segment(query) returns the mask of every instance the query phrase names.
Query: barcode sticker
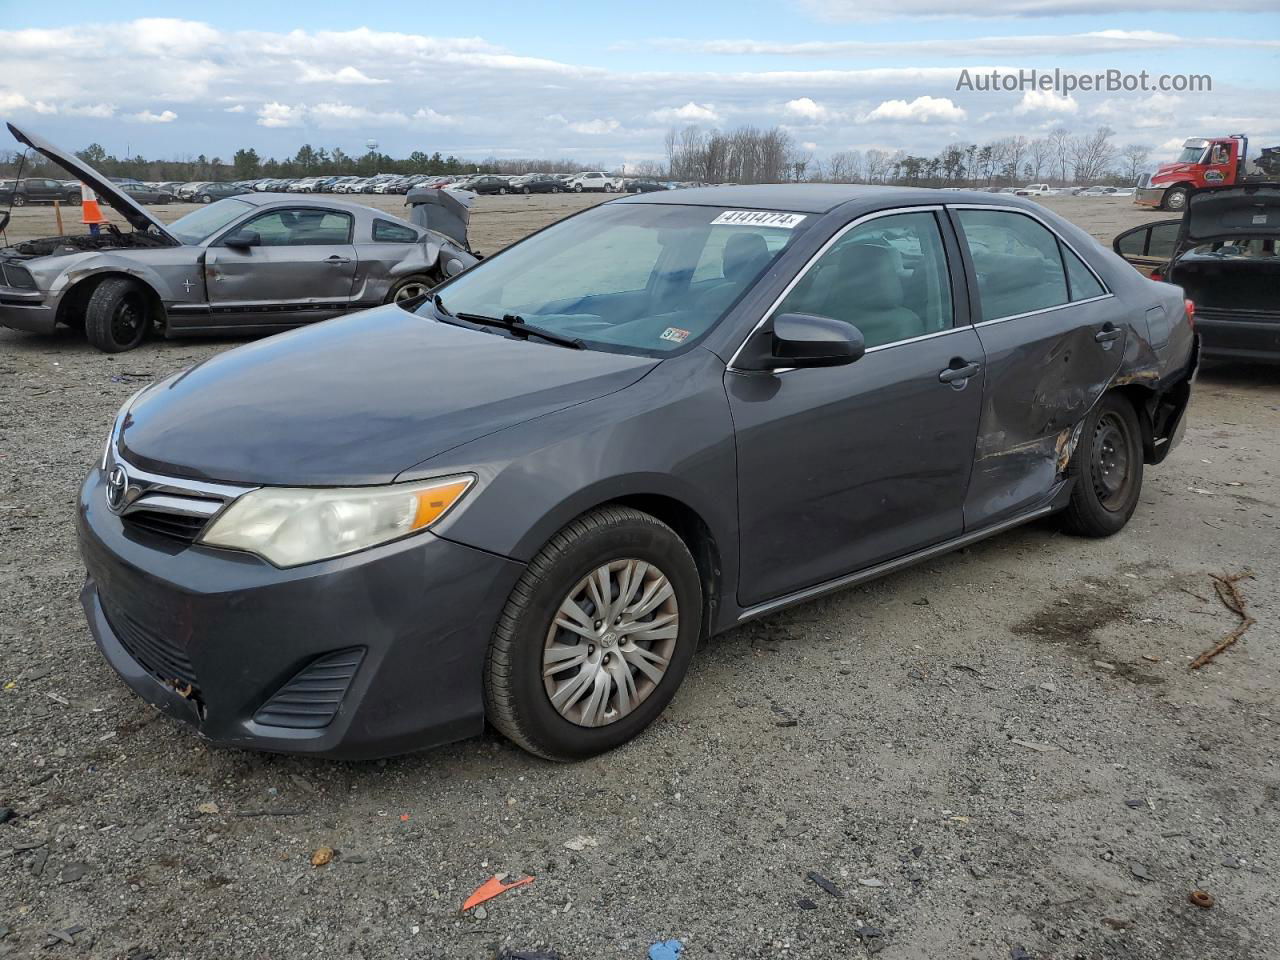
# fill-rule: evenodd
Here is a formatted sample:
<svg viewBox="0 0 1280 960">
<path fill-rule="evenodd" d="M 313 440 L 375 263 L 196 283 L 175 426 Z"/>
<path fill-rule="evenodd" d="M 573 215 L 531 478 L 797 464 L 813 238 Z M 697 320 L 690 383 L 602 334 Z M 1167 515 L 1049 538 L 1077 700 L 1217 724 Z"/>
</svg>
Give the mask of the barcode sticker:
<svg viewBox="0 0 1280 960">
<path fill-rule="evenodd" d="M 806 215 L 796 213 L 742 210 L 738 211 L 723 211 L 712 221 L 712 225 L 732 225 L 776 227 L 786 229 L 793 229 L 805 219 Z"/>
</svg>

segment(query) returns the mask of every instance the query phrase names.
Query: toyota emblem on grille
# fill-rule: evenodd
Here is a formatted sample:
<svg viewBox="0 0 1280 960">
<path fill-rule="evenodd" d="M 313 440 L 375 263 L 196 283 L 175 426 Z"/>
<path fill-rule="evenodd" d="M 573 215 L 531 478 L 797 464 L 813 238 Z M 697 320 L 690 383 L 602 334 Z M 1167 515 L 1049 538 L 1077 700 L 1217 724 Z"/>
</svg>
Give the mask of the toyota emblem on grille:
<svg viewBox="0 0 1280 960">
<path fill-rule="evenodd" d="M 123 505 L 125 496 L 129 483 L 129 475 L 123 466 L 117 464 L 112 469 L 108 478 L 105 492 L 108 505 L 112 510 L 118 512 Z"/>
</svg>

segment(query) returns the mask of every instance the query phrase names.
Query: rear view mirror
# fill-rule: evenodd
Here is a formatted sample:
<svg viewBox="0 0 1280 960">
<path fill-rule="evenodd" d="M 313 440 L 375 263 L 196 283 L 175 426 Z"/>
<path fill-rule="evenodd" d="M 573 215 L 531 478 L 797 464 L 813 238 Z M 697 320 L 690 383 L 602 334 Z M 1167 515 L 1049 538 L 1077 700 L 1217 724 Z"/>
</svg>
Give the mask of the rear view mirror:
<svg viewBox="0 0 1280 960">
<path fill-rule="evenodd" d="M 224 242 L 227 247 L 246 249 L 252 247 L 261 245 L 261 237 L 259 233 L 253 230 L 243 229 L 235 232 L 227 237 Z"/>
<path fill-rule="evenodd" d="M 865 352 L 865 342 L 862 334 L 855 326 L 823 316 L 789 313 L 775 317 L 772 324 L 772 349 L 769 367 L 776 368 L 838 366 L 851 363 L 862 357 Z"/>
</svg>

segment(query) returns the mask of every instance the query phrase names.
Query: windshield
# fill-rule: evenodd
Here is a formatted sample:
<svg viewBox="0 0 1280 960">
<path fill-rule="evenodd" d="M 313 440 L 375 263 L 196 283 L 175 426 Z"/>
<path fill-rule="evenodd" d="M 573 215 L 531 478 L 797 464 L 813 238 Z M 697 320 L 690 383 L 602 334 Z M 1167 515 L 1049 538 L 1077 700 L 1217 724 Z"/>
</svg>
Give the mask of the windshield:
<svg viewBox="0 0 1280 960">
<path fill-rule="evenodd" d="M 1199 145 L 1194 147 L 1184 147 L 1174 162 L 1183 163 L 1198 163 L 1207 148 Z"/>
<path fill-rule="evenodd" d="M 203 241 L 252 209 L 251 205 L 232 198 L 227 198 L 199 209 L 169 224 L 166 228 L 170 234 L 184 244 L 197 244 Z"/>
<path fill-rule="evenodd" d="M 497 317 L 517 314 L 533 325 L 581 340 L 588 347 L 657 357 L 691 344 L 710 331 L 735 302 L 814 218 L 796 213 L 730 210 L 718 207 L 617 203 L 600 206 L 558 223 L 482 263 L 438 289 L 447 311 Z M 429 315 L 434 309 L 429 300 L 418 311 Z"/>
</svg>

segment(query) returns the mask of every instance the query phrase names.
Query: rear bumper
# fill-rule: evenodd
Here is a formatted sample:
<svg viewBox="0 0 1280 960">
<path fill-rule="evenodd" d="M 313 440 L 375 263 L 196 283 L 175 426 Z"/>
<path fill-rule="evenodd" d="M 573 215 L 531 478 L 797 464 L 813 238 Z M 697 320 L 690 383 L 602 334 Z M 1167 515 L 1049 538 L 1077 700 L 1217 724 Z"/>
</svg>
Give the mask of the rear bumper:
<svg viewBox="0 0 1280 960">
<path fill-rule="evenodd" d="M 1166 187 L 1144 187 L 1146 188 L 1136 188 L 1132 199 L 1135 204 L 1158 208 L 1163 204 L 1166 191 Z"/>
<path fill-rule="evenodd" d="M 1203 341 L 1203 356 L 1210 359 L 1231 359 L 1255 362 L 1280 363 L 1280 313 L 1273 319 L 1255 319 L 1244 313 L 1234 314 L 1227 311 L 1214 311 L 1210 314 L 1202 308 L 1197 311 L 1196 328 Z"/>
<path fill-rule="evenodd" d="M 96 468 L 83 486 L 78 512 L 78 535 L 88 575 L 81 598 L 92 635 L 110 665 L 136 694 L 215 744 L 347 759 L 390 756 L 477 735 L 483 727 L 482 671 L 484 655 L 497 617 L 524 565 L 426 534 L 343 558 L 282 571 L 250 555 L 183 544 L 129 527 L 107 508 Z M 359 662 L 344 690 L 328 697 L 339 702 L 322 726 L 273 721 L 277 711 L 261 709 L 318 659 L 355 651 Z"/>
</svg>

